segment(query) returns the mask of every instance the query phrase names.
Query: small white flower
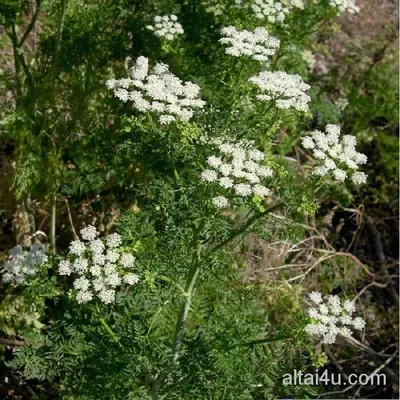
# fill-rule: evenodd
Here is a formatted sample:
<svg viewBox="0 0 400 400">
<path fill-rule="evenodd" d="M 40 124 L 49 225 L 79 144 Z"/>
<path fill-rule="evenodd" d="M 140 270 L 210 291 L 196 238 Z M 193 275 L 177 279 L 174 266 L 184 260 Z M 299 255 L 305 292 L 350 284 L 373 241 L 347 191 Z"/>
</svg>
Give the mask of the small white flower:
<svg viewBox="0 0 400 400">
<path fill-rule="evenodd" d="M 327 302 L 331 313 L 336 316 L 340 314 L 342 312 L 342 308 L 340 298 L 337 296 L 328 296 L 328 300 Z"/>
<path fill-rule="evenodd" d="M 121 255 L 117 252 L 113 250 L 108 250 L 105 257 L 107 261 L 113 263 L 117 262 L 120 256 Z"/>
<path fill-rule="evenodd" d="M 354 184 L 358 184 L 357 185 L 366 183 L 367 179 L 367 175 L 363 172 L 354 172 L 356 173 L 352 174 L 351 178 Z"/>
<path fill-rule="evenodd" d="M 293 5 L 287 0 L 283 1 L 269 0 L 258 0 L 251 4 L 251 9 L 257 18 L 261 19 L 265 19 L 271 23 L 280 22 L 280 23 L 284 22 L 286 16 L 289 12 L 289 7 Z"/>
<path fill-rule="evenodd" d="M 326 176 L 328 174 L 328 170 L 327 168 L 323 166 L 318 166 L 320 167 L 315 167 L 313 170 L 313 174 L 319 176 Z"/>
<path fill-rule="evenodd" d="M 219 185 L 224 188 L 229 189 L 227 188 L 232 188 L 233 186 L 234 181 L 231 178 L 227 177 L 223 177 L 219 179 Z"/>
<path fill-rule="evenodd" d="M 264 160 L 265 156 L 266 155 L 262 152 L 258 150 L 250 150 L 249 152 L 249 156 L 250 160 L 259 161 L 260 161 Z M 252 165 L 257 165 L 254 163 L 252 163 Z"/>
<path fill-rule="evenodd" d="M 94 264 L 103 265 L 105 264 L 106 259 L 104 254 L 96 252 L 92 254 L 92 260 Z"/>
<path fill-rule="evenodd" d="M 83 239 L 87 241 L 91 241 L 95 239 L 98 234 L 98 233 L 95 227 L 91 225 L 89 225 L 82 229 L 81 229 L 80 233 L 82 238 Z"/>
<path fill-rule="evenodd" d="M 261 177 L 271 177 L 273 176 L 273 172 L 272 169 L 264 166 L 258 166 L 256 170 L 256 173 Z"/>
<path fill-rule="evenodd" d="M 114 288 L 120 285 L 121 283 L 121 279 L 117 273 L 113 273 L 105 277 L 105 282 L 113 288 Z"/>
<path fill-rule="evenodd" d="M 358 317 L 353 320 L 353 326 L 356 330 L 360 330 L 364 329 L 365 325 L 365 321 L 360 317 Z"/>
<path fill-rule="evenodd" d="M 172 14 L 171 15 L 157 16 L 154 19 L 154 26 L 150 25 L 147 25 L 146 28 L 154 32 L 154 35 L 169 40 L 173 40 L 176 36 L 184 33 L 182 26 L 178 21 L 177 15 Z"/>
<path fill-rule="evenodd" d="M 103 278 L 97 277 L 93 282 L 93 286 L 94 290 L 98 292 L 104 290 L 105 286 L 105 284 Z"/>
<path fill-rule="evenodd" d="M 352 318 L 349 313 L 349 315 L 344 315 L 340 317 L 340 322 L 344 325 L 351 325 L 353 323 L 353 319 Z"/>
<path fill-rule="evenodd" d="M 188 121 L 192 118 L 196 109 L 200 109 L 204 107 L 205 102 L 198 98 L 200 89 L 198 85 L 190 82 L 183 82 L 177 77 L 170 72 L 168 66 L 162 63 L 157 63 L 150 72 L 147 57 L 140 56 L 137 60 L 135 64 L 131 69 L 131 78 L 115 79 L 107 81 L 107 87 L 114 91 L 114 95 L 124 101 L 132 101 L 134 108 L 141 112 L 152 112 L 159 115 L 159 122 L 162 124 L 168 124 L 176 120 Z M 172 28 L 175 29 L 175 34 L 179 33 L 180 29 Z M 170 38 L 169 34 L 165 32 L 165 38 Z"/>
<path fill-rule="evenodd" d="M 218 208 L 225 208 L 227 207 L 229 203 L 228 204 L 228 199 L 223 196 L 218 196 L 212 199 L 212 203 Z"/>
<path fill-rule="evenodd" d="M 356 308 L 355 307 L 355 303 L 351 301 L 347 300 L 346 300 L 343 305 L 343 307 L 350 316 L 354 311 L 355 313 Z"/>
<path fill-rule="evenodd" d="M 318 305 L 318 309 L 312 307 L 308 309 L 308 315 L 313 321 L 305 327 L 305 332 L 313 336 L 321 338 L 324 344 L 334 344 L 338 335 L 344 337 L 348 338 L 352 337 L 351 326 L 359 330 L 363 329 L 365 325 L 365 321 L 359 317 L 354 319 L 350 316 L 355 310 L 354 302 L 347 300 L 342 303 L 339 297 L 330 295 L 325 297 L 325 303 L 320 292 L 312 292 L 309 296 L 310 300 L 315 304 Z"/>
<path fill-rule="evenodd" d="M 355 0 L 329 0 L 329 6 L 330 6 L 337 9 L 337 13 L 340 14 L 346 12 L 353 14 L 359 13 L 360 9 L 357 5 L 356 6 Z"/>
<path fill-rule="evenodd" d="M 201 179 L 204 181 L 209 182 L 213 182 L 217 180 L 218 179 L 218 175 L 215 171 L 211 170 L 204 170 L 201 174 Z"/>
<path fill-rule="evenodd" d="M 121 256 L 120 261 L 121 265 L 126 268 L 132 268 L 134 264 L 135 260 L 135 257 L 131 254 L 127 253 L 123 253 Z"/>
<path fill-rule="evenodd" d="M 256 184 L 253 188 L 253 192 L 256 196 L 265 197 L 269 195 L 270 191 L 269 189 L 262 185 Z"/>
<path fill-rule="evenodd" d="M 220 157 L 213 156 L 209 156 L 211 157 L 208 157 L 207 162 L 210 166 L 214 168 L 218 168 L 222 163 L 222 161 Z"/>
<path fill-rule="evenodd" d="M 252 194 L 252 189 L 250 185 L 249 184 L 245 184 L 241 183 L 236 185 L 235 184 L 234 189 L 235 193 L 240 196 L 248 196 Z"/>
<path fill-rule="evenodd" d="M 90 273 L 94 276 L 98 277 L 101 276 L 102 272 L 102 270 L 100 266 L 95 264 L 94 265 L 90 267 Z"/>
<path fill-rule="evenodd" d="M 2 277 L 2 282 L 5 283 L 9 283 L 14 281 L 15 277 L 15 275 L 11 273 L 4 273 Z"/>
<path fill-rule="evenodd" d="M 309 295 L 310 300 L 314 303 L 318 305 L 319 304 L 323 302 L 322 295 L 321 293 L 313 291 Z"/>
<path fill-rule="evenodd" d="M 333 175 L 334 179 L 340 182 L 344 182 L 348 175 L 348 170 L 352 171 L 350 176 L 353 183 L 358 184 L 365 183 L 367 178 L 365 173 L 357 171 L 359 165 L 366 163 L 368 157 L 356 151 L 356 137 L 349 135 L 340 136 L 340 127 L 336 125 L 328 124 L 325 129 L 325 133 L 317 130 L 313 132 L 309 136 L 302 138 L 302 144 L 305 149 L 312 149 L 313 156 L 317 159 L 322 161 L 322 165 L 315 166 L 312 173 L 318 176 L 325 176 L 329 174 Z"/>
<path fill-rule="evenodd" d="M 341 336 L 349 338 L 352 337 L 352 331 L 347 327 L 341 327 L 339 333 Z"/>
<path fill-rule="evenodd" d="M 336 180 L 337 180 L 341 182 L 345 181 L 347 175 L 345 171 L 341 169 L 337 168 L 334 171 L 333 169 L 333 174 Z"/>
<path fill-rule="evenodd" d="M 325 160 L 324 165 L 327 169 L 328 170 L 332 170 L 336 169 L 336 165 L 335 161 L 331 160 L 333 159 L 328 158 L 326 159 Z"/>
<path fill-rule="evenodd" d="M 256 84 L 262 93 L 256 96 L 261 101 L 266 101 L 275 100 L 277 108 L 284 109 L 294 108 L 298 111 L 304 112 L 309 110 L 308 104 L 311 98 L 306 93 L 310 88 L 309 84 L 304 83 L 299 75 L 291 75 L 281 71 L 277 71 L 273 72 L 269 71 L 264 71 L 255 76 L 250 78 L 249 82 Z"/>
<path fill-rule="evenodd" d="M 84 290 L 79 290 L 77 293 L 76 298 L 78 303 L 86 303 L 92 300 L 93 297 L 91 293 Z"/>
<path fill-rule="evenodd" d="M 123 277 L 124 282 L 129 285 L 134 285 L 138 283 L 139 281 L 139 277 L 135 274 L 128 274 Z"/>
<path fill-rule="evenodd" d="M 120 235 L 116 233 L 113 233 L 107 237 L 107 242 L 106 240 L 107 247 L 112 249 L 118 247 L 122 243 L 122 239 Z"/>
<path fill-rule="evenodd" d="M 223 157 L 213 156 L 208 157 L 207 161 L 208 165 L 215 169 L 207 169 L 202 172 L 202 179 L 211 182 L 218 181 L 219 186 L 227 190 L 233 190 L 236 195 L 245 197 L 254 195 L 262 197 L 269 196 L 270 190 L 261 183 L 261 179 L 273 176 L 273 172 L 270 168 L 260 164 L 264 159 L 266 155 L 253 147 L 253 142 L 242 141 L 238 143 L 220 143 L 218 147 Z M 213 199 L 213 204 L 220 208 L 227 207 L 228 201 L 224 196 L 218 196 Z M 219 172 L 221 175 L 218 180 Z"/>
<path fill-rule="evenodd" d="M 108 275 L 116 273 L 117 271 L 116 265 L 111 263 L 107 263 L 104 267 L 104 271 L 103 269 L 105 275 Z"/>
<path fill-rule="evenodd" d="M 229 176 L 231 173 L 233 168 L 232 165 L 224 163 L 219 166 L 219 170 L 223 176 Z"/>
<path fill-rule="evenodd" d="M 275 54 L 280 44 L 279 40 L 269 35 L 269 33 L 262 27 L 258 27 L 252 32 L 247 30 L 237 31 L 235 27 L 231 26 L 222 29 L 223 38 L 218 41 L 229 46 L 226 50 L 226 54 L 237 57 L 242 56 L 249 56 L 255 60 L 262 61 L 267 61 L 269 57 Z"/>
<path fill-rule="evenodd" d="M 88 267 L 88 260 L 80 257 L 76 259 L 73 264 L 73 270 L 79 274 L 82 274 L 87 271 Z"/>
<path fill-rule="evenodd" d="M 301 54 L 302 58 L 306 63 L 308 65 L 308 69 L 311 71 L 313 71 L 317 63 L 317 60 L 314 54 L 309 50 L 304 50 Z"/>
<path fill-rule="evenodd" d="M 95 253 L 100 254 L 104 251 L 105 247 L 104 244 L 101 239 L 95 239 L 89 243 L 89 248 L 91 252 Z"/>
<path fill-rule="evenodd" d="M 73 242 L 70 247 L 71 250 L 67 259 L 59 262 L 59 275 L 74 275 L 73 287 L 76 291 L 76 298 L 79 303 L 85 303 L 91 301 L 95 294 L 103 303 L 108 304 L 115 300 L 115 292 L 118 287 L 122 285 L 124 276 L 130 276 L 130 282 L 138 281 L 137 275 L 131 273 L 135 258 L 131 254 L 125 253 L 121 253 L 118 249 L 122 243 L 122 239 L 120 235 L 115 233 L 110 235 L 105 239 L 105 244 L 101 238 L 95 239 L 97 232 L 94 227 L 90 226 L 82 229 L 81 234 L 84 239 L 88 241 L 86 244 L 79 241 Z M 34 247 L 33 258 L 38 259 L 40 247 Z"/>
<path fill-rule="evenodd" d="M 5 283 L 13 283 L 18 284 L 23 282 L 27 276 L 35 275 L 40 267 L 47 263 L 48 258 L 43 249 L 39 244 L 32 244 L 28 250 L 24 250 L 21 246 L 16 246 L 9 251 L 9 260 L 4 264 L 2 281 Z"/>
<path fill-rule="evenodd" d="M 104 303 L 107 304 L 114 302 L 115 298 L 115 291 L 110 289 L 102 289 L 98 294 L 99 299 Z"/>
<path fill-rule="evenodd" d="M 69 276 L 72 272 L 71 265 L 69 261 L 67 260 L 63 260 L 59 262 L 59 267 L 58 271 L 60 275 L 67 275 Z"/>
<path fill-rule="evenodd" d="M 75 289 L 78 290 L 87 291 L 89 287 L 90 283 L 88 279 L 82 276 L 82 277 L 79 278 L 75 280 L 73 284 Z"/>
<path fill-rule="evenodd" d="M 164 124 L 166 125 L 171 123 L 175 121 L 176 120 L 174 116 L 170 115 L 161 115 L 159 119 L 160 123 L 160 124 Z"/>
<path fill-rule="evenodd" d="M 308 313 L 309 317 L 315 319 L 319 319 L 319 312 L 318 310 L 314 308 L 310 308 L 308 311 Z"/>
<path fill-rule="evenodd" d="M 307 149 L 314 149 L 315 145 L 313 139 L 311 137 L 307 136 L 307 137 L 302 138 L 302 146 Z"/>
<path fill-rule="evenodd" d="M 319 312 L 323 315 L 328 315 L 329 313 L 329 308 L 324 304 L 320 304 L 319 308 Z"/>
<path fill-rule="evenodd" d="M 78 255 L 78 256 L 82 255 L 85 250 L 85 244 L 79 240 L 72 241 L 69 247 L 69 250 L 71 254 Z"/>
</svg>

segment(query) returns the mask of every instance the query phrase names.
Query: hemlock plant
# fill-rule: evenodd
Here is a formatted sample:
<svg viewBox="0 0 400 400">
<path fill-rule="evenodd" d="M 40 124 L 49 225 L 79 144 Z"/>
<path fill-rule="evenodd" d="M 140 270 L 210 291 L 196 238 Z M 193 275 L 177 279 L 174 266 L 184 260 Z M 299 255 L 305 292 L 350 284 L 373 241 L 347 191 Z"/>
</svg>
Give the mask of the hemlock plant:
<svg viewBox="0 0 400 400">
<path fill-rule="evenodd" d="M 316 305 L 307 314 L 295 306 L 289 312 L 293 323 L 271 325 L 269 310 L 263 306 L 263 288 L 243 283 L 241 258 L 234 248 L 249 233 L 290 238 L 293 231 L 316 209 L 319 191 L 328 191 L 332 183 L 343 185 L 349 173 L 350 185 L 366 183 L 366 175 L 357 169 L 368 160 L 356 150 L 355 136 L 340 136 L 340 126 L 328 124 L 325 132 L 308 130 L 312 88 L 287 56 L 292 26 L 302 30 L 294 15 L 311 12 L 315 31 L 326 20 L 339 12 L 358 10 L 352 1 L 284 2 L 253 1 L 219 2 L 226 15 L 209 13 L 209 1 L 137 5 L 131 15 L 121 17 L 119 8 L 110 5 L 99 11 L 95 3 L 80 10 L 78 2 L 64 3 L 61 11 L 47 2 L 48 12 L 60 13 L 59 39 L 50 35 L 51 27 L 44 22 L 41 55 L 53 60 L 55 69 L 60 69 L 59 90 L 70 81 L 86 92 L 80 101 L 88 115 L 84 116 L 76 103 L 67 122 L 54 121 L 60 134 L 38 135 L 37 149 L 49 149 L 49 179 L 42 183 L 36 170 L 30 171 L 36 183 L 22 184 L 27 174 L 18 176 L 15 182 L 20 197 L 28 200 L 39 186 L 49 191 L 49 199 L 86 191 L 93 194 L 111 187 L 122 212 L 113 233 L 100 234 L 93 224 L 81 228 L 81 239 L 71 241 L 68 254 L 55 246 L 55 221 L 52 221 L 52 249 L 45 254 L 45 245 L 32 245 L 34 249 L 13 251 L 4 267 L 3 281 L 31 294 L 38 290 L 38 280 L 51 290 L 37 298 L 35 306 L 43 311 L 46 297 L 57 304 L 47 310 L 48 325 L 25 334 L 27 345 L 19 349 L 10 365 L 21 369 L 27 378 L 47 379 L 57 387 L 63 399 L 237 399 L 272 398 L 291 394 L 272 381 L 295 365 L 307 364 L 296 356 L 299 351 L 315 357 L 309 343 L 334 343 L 337 336 L 351 337 L 349 326 L 361 331 L 365 322 L 350 316 L 356 306 L 349 300 L 341 300 L 336 296 L 326 297 L 327 307 L 318 292 L 309 297 Z M 62 58 L 64 53 L 87 40 L 87 46 L 96 45 L 83 30 L 84 15 L 91 17 L 97 36 L 104 39 L 101 62 L 95 58 L 97 49 L 81 50 L 87 59 L 79 65 Z M 22 56 L 16 77 L 21 98 L 44 95 L 33 91 L 28 75 L 21 81 L 26 66 Z M 41 129 L 42 119 L 32 111 L 30 118 L 21 117 L 28 136 Z M 79 69 L 99 68 L 92 81 L 82 82 Z M 112 19 L 122 26 L 108 38 L 103 35 Z M 15 20 L 5 19 L 6 30 L 15 39 Z M 292 146 L 302 146 L 308 154 L 293 159 Z M 293 139 L 290 146 L 279 138 L 281 128 Z M 72 159 L 82 173 L 64 167 L 65 160 Z M 276 214 L 289 218 L 291 227 L 281 226 Z M 270 341 L 270 350 L 261 351 L 257 342 Z M 51 67 L 46 78 L 32 76 L 51 86 Z M 39 96 L 36 107 L 45 109 L 47 102 Z M 17 144 L 22 155 L 26 148 L 23 139 Z M 10 131 L 21 123 L 10 119 Z M 121 46 L 121 54 L 113 54 L 116 43 Z M 42 255 L 29 262 L 32 251 Z M 135 198 L 135 208 L 125 205 Z M 152 32 L 162 40 L 154 43 Z M 26 262 L 36 268 L 26 270 Z M 290 339 L 283 346 L 280 338 Z M 52 54 L 52 39 L 57 41 Z"/>
</svg>

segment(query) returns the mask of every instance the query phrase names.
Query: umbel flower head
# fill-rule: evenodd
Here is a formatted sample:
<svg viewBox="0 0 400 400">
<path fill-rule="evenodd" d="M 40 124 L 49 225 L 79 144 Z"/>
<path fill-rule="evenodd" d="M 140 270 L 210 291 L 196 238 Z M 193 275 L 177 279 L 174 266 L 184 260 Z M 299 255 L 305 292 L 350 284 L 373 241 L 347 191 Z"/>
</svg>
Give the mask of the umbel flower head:
<svg viewBox="0 0 400 400">
<path fill-rule="evenodd" d="M 360 8 L 355 4 L 355 0 L 329 0 L 329 5 L 332 7 L 336 8 L 339 14 L 346 12 L 350 13 L 351 14 L 355 14 L 360 12 Z"/>
<path fill-rule="evenodd" d="M 178 21 L 177 15 L 171 14 L 170 15 L 158 16 L 154 16 L 154 26 L 149 24 L 146 28 L 154 32 L 154 35 L 171 41 L 179 35 L 184 33 L 182 26 Z"/>
<path fill-rule="evenodd" d="M 309 298 L 314 305 L 308 310 L 308 314 L 312 322 L 305 327 L 306 333 L 318 338 L 322 338 L 323 343 L 328 344 L 334 344 L 338 335 L 345 337 L 351 337 L 353 333 L 351 329 L 362 330 L 365 326 L 365 321 L 360 317 L 353 318 L 352 315 L 355 311 L 355 303 L 347 300 L 342 303 L 338 296 L 327 295 L 324 300 L 320 292 L 313 292 L 309 294 Z"/>
<path fill-rule="evenodd" d="M 285 6 L 283 2 L 278 1 L 274 0 L 254 0 L 251 5 L 251 8 L 257 18 L 262 19 L 266 19 L 269 23 L 282 22 L 285 20 L 285 16 L 290 12 L 289 8 Z"/>
<path fill-rule="evenodd" d="M 28 250 L 24 250 L 21 245 L 16 246 L 9 251 L 9 260 L 4 264 L 2 281 L 5 283 L 22 283 L 27 276 L 36 274 L 39 268 L 47 262 L 48 258 L 43 249 L 39 244 L 32 244 Z"/>
<path fill-rule="evenodd" d="M 366 174 L 362 172 L 358 172 L 359 165 L 367 163 L 367 156 L 356 151 L 356 137 L 351 135 L 340 136 L 340 126 L 328 124 L 325 129 L 325 133 L 317 130 L 313 132 L 308 136 L 302 138 L 302 146 L 308 150 L 312 150 L 313 156 L 319 161 L 319 165 L 313 169 L 313 174 L 320 176 L 332 175 L 338 181 L 343 182 L 350 175 L 353 183 L 358 184 L 365 183 L 367 178 Z"/>
<path fill-rule="evenodd" d="M 60 262 L 58 271 L 60 275 L 72 275 L 76 278 L 73 283 L 78 303 L 85 303 L 91 301 L 95 296 L 100 299 L 103 303 L 108 304 L 114 302 L 117 288 L 124 284 L 129 285 L 135 285 L 139 280 L 138 276 L 132 272 L 135 261 L 135 257 L 129 253 L 124 253 L 118 250 L 122 241 L 120 236 L 116 233 L 110 235 L 103 241 L 97 237 L 98 233 L 95 227 L 89 225 L 80 231 L 83 241 L 77 240 L 71 242 L 69 249 L 69 253 L 66 259 Z"/>
<path fill-rule="evenodd" d="M 297 8 L 304 9 L 305 5 L 305 0 L 284 0 L 284 4 L 289 8 L 295 7 Z"/>
<path fill-rule="evenodd" d="M 278 108 L 283 109 L 293 108 L 299 111 L 308 111 L 308 105 L 310 98 L 306 93 L 310 88 L 309 84 L 304 83 L 300 76 L 296 74 L 291 75 L 281 71 L 272 72 L 268 71 L 264 71 L 255 76 L 250 78 L 249 81 L 258 86 L 262 93 L 257 95 L 257 98 L 261 101 L 275 101 Z"/>
<path fill-rule="evenodd" d="M 178 119 L 185 121 L 190 120 L 194 113 L 194 109 L 203 108 L 205 102 L 198 98 L 200 89 L 199 86 L 191 82 L 183 82 L 177 77 L 170 72 L 168 66 L 162 63 L 157 63 L 153 69 L 149 72 L 149 63 L 146 57 L 141 56 L 137 59 L 136 63 L 131 69 L 130 73 L 131 77 L 119 80 L 113 79 L 108 80 L 106 84 L 108 88 L 113 90 L 115 96 L 124 102 L 129 101 L 133 101 L 133 107 L 141 112 L 153 112 L 159 115 L 159 120 L 161 124 L 167 124 Z"/>
<path fill-rule="evenodd" d="M 275 54 L 280 44 L 279 40 L 269 35 L 266 29 L 262 27 L 257 27 L 253 32 L 246 30 L 237 31 L 234 26 L 229 26 L 222 29 L 222 33 L 225 37 L 219 40 L 221 43 L 231 45 L 225 49 L 226 54 L 231 55 L 236 57 L 245 56 L 251 57 L 252 59 L 260 61 L 267 61 L 269 57 Z"/>
<path fill-rule="evenodd" d="M 261 164 L 265 157 L 264 153 L 254 148 L 251 143 L 240 142 L 238 143 L 223 143 L 218 146 L 220 155 L 212 155 L 206 160 L 209 167 L 201 173 L 201 179 L 205 182 L 216 185 L 223 193 L 212 199 L 213 204 L 218 208 L 222 208 L 227 207 L 229 203 L 224 194 L 230 193 L 242 197 L 256 196 L 263 197 L 268 196 L 270 191 L 267 187 L 263 185 L 263 181 L 273 175 L 273 170 Z"/>
</svg>

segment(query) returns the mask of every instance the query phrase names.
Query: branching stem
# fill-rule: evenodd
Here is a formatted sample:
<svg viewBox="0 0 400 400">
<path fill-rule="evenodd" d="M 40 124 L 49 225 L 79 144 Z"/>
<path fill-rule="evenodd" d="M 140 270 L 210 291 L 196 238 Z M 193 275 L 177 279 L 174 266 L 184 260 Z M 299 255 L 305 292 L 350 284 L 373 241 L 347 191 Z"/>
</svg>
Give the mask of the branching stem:
<svg viewBox="0 0 400 400">
<path fill-rule="evenodd" d="M 122 349 L 123 349 L 123 347 L 118 338 L 107 323 L 106 322 L 104 318 L 100 317 L 99 316 L 99 320 L 101 324 L 104 328 L 105 330 L 117 345 Z"/>
</svg>

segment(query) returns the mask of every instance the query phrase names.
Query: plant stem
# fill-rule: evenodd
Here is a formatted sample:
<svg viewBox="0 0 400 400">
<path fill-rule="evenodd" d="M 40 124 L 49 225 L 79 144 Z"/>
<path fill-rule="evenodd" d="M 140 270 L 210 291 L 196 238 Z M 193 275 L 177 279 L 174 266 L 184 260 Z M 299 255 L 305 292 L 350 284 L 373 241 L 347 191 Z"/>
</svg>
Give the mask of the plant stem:
<svg viewBox="0 0 400 400">
<path fill-rule="evenodd" d="M 36 5 L 36 9 L 33 16 L 31 21 L 23 35 L 18 44 L 19 47 L 21 47 L 24 43 L 26 39 L 27 38 L 34 27 L 39 14 L 40 9 L 41 5 L 41 0 L 37 0 Z"/>
<path fill-rule="evenodd" d="M 204 225 L 204 221 L 199 227 L 194 229 L 193 246 L 196 250 L 193 254 L 192 261 L 192 266 L 186 281 L 185 289 L 183 290 L 184 302 L 179 312 L 175 330 L 174 339 L 172 347 L 173 359 L 173 364 L 175 364 L 179 357 L 179 353 L 181 348 L 182 340 L 188 314 L 191 304 L 192 295 L 195 284 L 200 271 L 201 250 L 200 233 Z M 160 373 L 154 378 L 150 393 L 152 400 L 158 399 L 158 391 L 164 378 L 165 374 Z M 171 365 L 168 371 L 171 371 L 173 365 Z M 177 285 L 176 286 L 182 290 L 181 286 Z"/>
<path fill-rule="evenodd" d="M 106 322 L 103 317 L 99 317 L 99 320 L 101 324 L 104 328 L 105 330 L 117 345 L 122 349 L 123 349 L 123 347 L 118 338 Z"/>
<path fill-rule="evenodd" d="M 54 197 L 51 212 L 51 224 L 50 231 L 51 247 L 54 253 L 55 251 L 56 253 L 56 202 L 57 198 L 55 195 Z"/>
<path fill-rule="evenodd" d="M 174 340 L 172 348 L 173 358 L 173 363 L 176 363 L 179 357 L 185 327 L 187 318 L 191 304 L 193 291 L 196 281 L 200 271 L 201 263 L 201 247 L 199 237 L 201 228 L 195 232 L 193 243 L 196 243 L 196 250 L 193 257 L 192 267 L 186 281 L 185 290 L 185 299 L 179 313 L 175 331 Z M 224 241 L 210 250 L 207 254 L 207 257 L 232 241 L 241 234 L 243 233 L 259 219 L 271 212 L 281 207 L 284 203 L 278 203 L 259 214 L 255 215 L 246 222 L 241 228 L 234 232 Z M 151 393 L 151 399 L 158 399 L 158 389 L 161 385 L 162 377 L 160 374 L 153 382 Z"/>
<path fill-rule="evenodd" d="M 201 252 L 200 242 L 198 241 L 195 254 L 194 255 L 192 267 L 186 282 L 185 289 L 185 299 L 179 314 L 175 332 L 173 347 L 173 361 L 176 362 L 179 357 L 179 352 L 181 347 L 183 335 L 184 330 L 188 313 L 191 305 L 192 294 L 194 286 L 200 270 L 200 250 Z"/>
<path fill-rule="evenodd" d="M 214 253 L 223 247 L 231 242 L 236 238 L 246 231 L 249 228 L 258 220 L 263 217 L 277 209 L 278 209 L 283 206 L 283 203 L 278 203 L 270 207 L 261 213 L 255 215 L 246 222 L 242 227 L 235 231 L 226 239 L 222 242 L 215 246 L 209 251 L 208 250 L 207 256 L 208 256 Z"/>
<path fill-rule="evenodd" d="M 31 197 L 30 193 L 28 193 L 25 204 L 24 204 L 26 211 L 28 215 L 29 225 L 29 231 L 31 235 L 35 233 L 36 231 L 36 223 L 34 214 L 32 210 L 32 204 Z"/>
</svg>

